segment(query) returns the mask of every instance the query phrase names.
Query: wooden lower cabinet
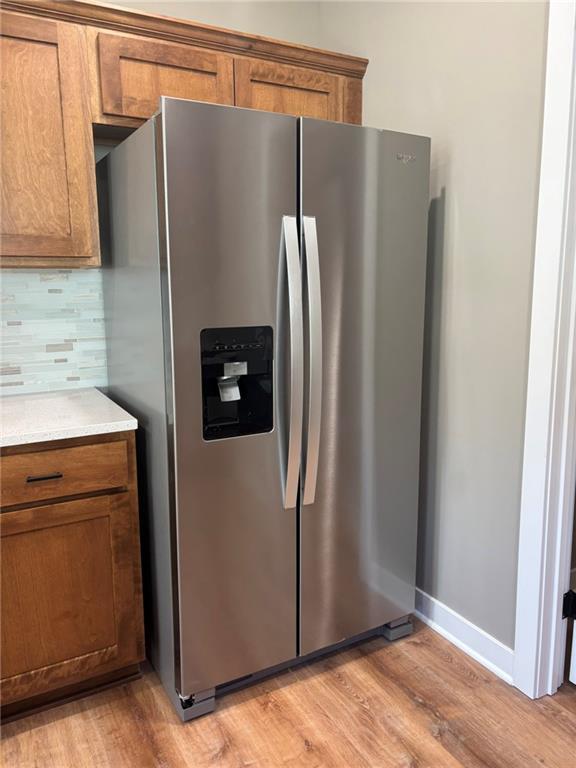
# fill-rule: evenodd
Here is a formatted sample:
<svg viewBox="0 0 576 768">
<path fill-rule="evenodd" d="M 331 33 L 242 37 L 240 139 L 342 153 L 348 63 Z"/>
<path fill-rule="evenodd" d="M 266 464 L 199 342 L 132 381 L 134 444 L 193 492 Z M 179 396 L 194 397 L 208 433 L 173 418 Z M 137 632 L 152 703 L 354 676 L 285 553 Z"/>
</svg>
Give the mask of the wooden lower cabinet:
<svg viewBox="0 0 576 768">
<path fill-rule="evenodd" d="M 5 507 L 0 517 L 2 602 L 1 609 L 1 686 L 3 711 L 16 703 L 34 702 L 40 697 L 77 684 L 89 688 L 92 679 L 135 667 L 144 657 L 141 582 L 135 476 L 118 480 L 118 488 L 95 495 L 55 500 L 25 507 Z M 9 461 L 18 457 L 58 454 L 53 460 L 64 476 L 72 477 L 79 467 L 64 453 L 75 448 L 55 449 L 53 443 L 45 450 L 2 456 L 2 467 L 10 471 Z M 120 439 L 107 438 L 99 446 L 111 451 L 125 445 L 134 472 L 134 433 L 124 433 Z M 86 439 L 82 439 L 80 448 L 87 449 Z"/>
</svg>

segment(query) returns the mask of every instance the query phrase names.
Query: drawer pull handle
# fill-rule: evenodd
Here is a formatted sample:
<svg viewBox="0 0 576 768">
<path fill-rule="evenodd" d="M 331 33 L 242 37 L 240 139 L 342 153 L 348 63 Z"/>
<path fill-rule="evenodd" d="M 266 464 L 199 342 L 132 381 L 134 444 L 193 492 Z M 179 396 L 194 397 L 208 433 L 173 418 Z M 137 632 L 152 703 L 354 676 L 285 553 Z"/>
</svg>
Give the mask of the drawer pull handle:
<svg viewBox="0 0 576 768">
<path fill-rule="evenodd" d="M 25 479 L 27 483 L 31 483 L 45 481 L 60 479 L 64 476 L 62 472 L 55 472 L 50 474 L 45 475 L 33 476 L 29 476 Z"/>
</svg>

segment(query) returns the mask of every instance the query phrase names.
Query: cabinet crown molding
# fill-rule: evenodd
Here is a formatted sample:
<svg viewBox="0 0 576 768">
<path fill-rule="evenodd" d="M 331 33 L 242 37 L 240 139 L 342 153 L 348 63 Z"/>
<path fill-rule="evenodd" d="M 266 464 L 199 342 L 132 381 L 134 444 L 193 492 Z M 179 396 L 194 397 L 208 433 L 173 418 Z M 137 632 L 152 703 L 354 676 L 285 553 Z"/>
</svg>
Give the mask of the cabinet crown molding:
<svg viewBox="0 0 576 768">
<path fill-rule="evenodd" d="M 172 18 L 83 0 L 2 0 L 3 9 L 40 16 L 73 23 L 88 25 L 180 43 L 220 50 L 232 54 L 248 55 L 254 58 L 261 58 L 287 64 L 310 67 L 340 75 L 362 79 L 368 64 L 367 59 L 285 42 L 261 36 L 243 33 L 198 23 L 190 20 Z"/>
</svg>

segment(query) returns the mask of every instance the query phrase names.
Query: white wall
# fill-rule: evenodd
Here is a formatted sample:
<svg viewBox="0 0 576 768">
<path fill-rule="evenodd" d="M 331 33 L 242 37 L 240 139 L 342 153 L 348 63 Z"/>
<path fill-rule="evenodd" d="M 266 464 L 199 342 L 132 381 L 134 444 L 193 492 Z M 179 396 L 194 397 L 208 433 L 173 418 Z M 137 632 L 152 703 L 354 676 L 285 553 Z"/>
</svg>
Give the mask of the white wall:
<svg viewBox="0 0 576 768">
<path fill-rule="evenodd" d="M 320 38 L 320 2 L 291 2 L 287 1 L 273 2 L 254 0 L 250 2 L 222 2 L 218 0 L 208 0 L 192 2 L 185 0 L 178 0 L 170 2 L 153 2 L 125 0 L 120 0 L 115 3 L 104 3 L 124 6 L 130 9 L 180 18 L 190 19 L 203 23 L 254 34 L 277 38 L 285 41 L 318 47 Z"/>
<path fill-rule="evenodd" d="M 132 2 L 125 5 L 364 56 L 370 59 L 364 87 L 364 124 L 427 135 L 432 138 L 432 163 L 427 323 L 426 334 L 423 462 L 418 586 L 509 646 L 513 646 L 520 491 L 531 287 L 542 114 L 547 7 L 544 3 L 444 3 L 324 2 L 152 3 Z"/>
</svg>

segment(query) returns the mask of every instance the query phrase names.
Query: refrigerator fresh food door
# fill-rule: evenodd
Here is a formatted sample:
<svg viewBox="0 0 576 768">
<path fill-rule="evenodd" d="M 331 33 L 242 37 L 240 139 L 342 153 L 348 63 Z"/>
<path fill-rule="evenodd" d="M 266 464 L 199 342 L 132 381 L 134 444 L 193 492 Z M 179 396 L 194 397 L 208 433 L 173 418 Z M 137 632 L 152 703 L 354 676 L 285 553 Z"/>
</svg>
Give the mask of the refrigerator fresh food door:
<svg viewBox="0 0 576 768">
<path fill-rule="evenodd" d="M 301 119 L 302 225 L 307 379 L 305 389 L 304 444 L 301 521 L 301 654 L 306 654 L 396 619 L 414 610 L 421 384 L 429 166 L 429 139 L 308 119 Z"/>
<path fill-rule="evenodd" d="M 169 418 L 173 432 L 174 507 L 179 627 L 177 634 L 179 692 L 185 697 L 279 663 L 296 656 L 296 495 L 299 471 L 302 416 L 302 334 L 301 279 L 296 222 L 297 172 L 296 162 L 297 120 L 291 117 L 173 99 L 162 99 L 158 156 L 160 185 L 164 187 L 165 261 L 164 323 L 169 352 Z"/>
</svg>

